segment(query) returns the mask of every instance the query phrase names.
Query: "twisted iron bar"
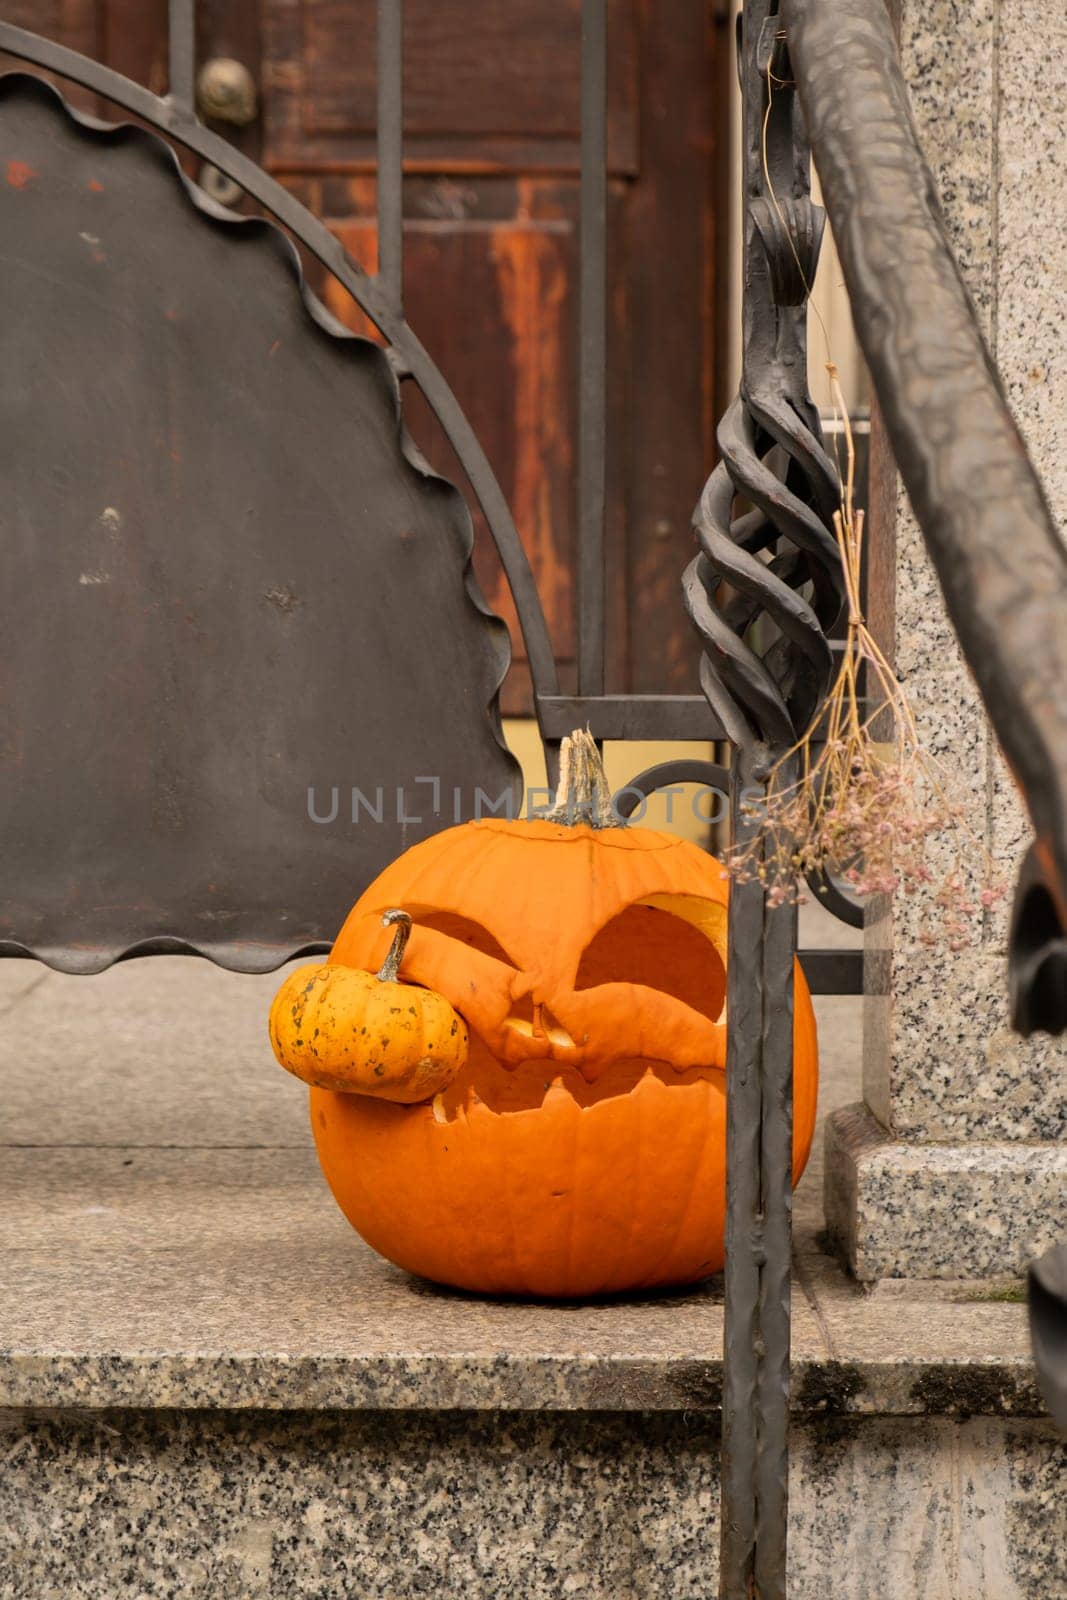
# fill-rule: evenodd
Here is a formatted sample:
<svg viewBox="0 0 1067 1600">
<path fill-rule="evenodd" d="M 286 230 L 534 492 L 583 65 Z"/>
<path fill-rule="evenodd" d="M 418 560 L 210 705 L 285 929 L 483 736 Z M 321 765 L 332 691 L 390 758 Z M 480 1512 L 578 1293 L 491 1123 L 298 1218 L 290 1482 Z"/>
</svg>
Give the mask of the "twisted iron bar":
<svg viewBox="0 0 1067 1600">
<path fill-rule="evenodd" d="M 840 559 L 829 521 L 838 503 L 837 474 L 821 444 L 816 417 L 807 422 L 789 401 L 746 383 L 719 426 L 718 439 L 722 458 L 707 482 L 693 521 L 700 549 L 683 577 L 686 607 L 705 645 L 700 686 L 738 748 L 765 747 L 783 754 L 812 720 L 829 687 L 834 665 L 826 635 L 841 607 Z M 760 655 L 757 625 L 765 618 L 773 627 Z M 777 471 L 770 458 L 785 453 L 789 465 Z M 738 497 L 755 508 L 733 514 Z"/>
<path fill-rule="evenodd" d="M 720 423 L 721 459 L 708 480 L 693 521 L 700 550 L 682 578 L 686 607 L 703 643 L 700 686 L 736 749 L 730 772 L 733 843 L 762 852 L 756 820 L 742 800 L 764 791 L 773 767 L 787 784 L 796 776 L 795 744 L 818 716 L 835 668 L 827 635 L 843 610 L 844 582 L 832 518 L 840 503 L 839 475 L 822 443 L 818 415 L 807 388 L 806 307 L 823 233 L 824 215 L 811 201 L 808 152 L 775 0 L 745 0 L 738 42 L 743 108 L 744 252 L 743 357 L 741 391 Z M 764 886 L 754 877 L 731 887 L 728 963 L 726 1287 L 720 1592 L 725 1600 L 786 1600 L 791 1243 L 793 979 L 797 937 L 795 908 L 771 909 Z"/>
<path fill-rule="evenodd" d="M 745 7 L 741 67 L 745 104 L 745 176 L 746 208 L 742 386 L 717 431 L 721 457 L 702 494 L 693 522 L 700 549 L 683 577 L 685 604 L 705 646 L 700 685 L 737 748 L 780 757 L 812 722 L 830 686 L 834 666 L 827 636 L 841 610 L 844 594 L 840 558 L 831 520 L 841 501 L 838 471 L 823 446 L 818 415 L 807 390 L 806 304 L 821 244 L 825 214 L 810 199 L 806 152 L 785 49 L 769 0 Z"/>
</svg>

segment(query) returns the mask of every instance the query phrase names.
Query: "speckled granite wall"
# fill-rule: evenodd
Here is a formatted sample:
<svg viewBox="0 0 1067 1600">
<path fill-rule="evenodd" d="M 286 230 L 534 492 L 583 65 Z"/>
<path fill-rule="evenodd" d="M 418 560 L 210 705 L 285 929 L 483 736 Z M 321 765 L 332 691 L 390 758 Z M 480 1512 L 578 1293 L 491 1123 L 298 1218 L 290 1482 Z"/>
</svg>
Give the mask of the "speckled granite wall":
<svg viewBox="0 0 1067 1600">
<path fill-rule="evenodd" d="M 939 920 L 931 902 L 915 898 L 868 928 L 864 1085 L 867 1119 L 852 1114 L 829 1131 L 827 1219 L 859 1277 L 956 1273 L 963 1277 L 1018 1273 L 1034 1246 L 1067 1233 L 1067 1049 L 1061 1042 L 1019 1042 L 1007 1025 L 1005 950 L 1008 906 L 990 914 L 974 946 L 958 953 L 920 939 Z M 1067 10 L 1054 0 L 896 0 L 904 67 L 920 129 L 964 272 L 1021 426 L 1063 528 L 1067 522 L 1067 216 L 1061 199 L 1067 120 L 1060 65 L 1067 50 Z M 927 745 L 954 771 L 974 825 L 1009 883 L 1028 838 L 1025 820 L 954 640 L 917 527 L 891 479 L 874 509 L 879 538 L 895 539 L 895 650 Z M 941 1146 L 929 1164 L 915 1158 L 926 1140 Z M 1046 1200 L 1039 1214 L 1034 1202 L 1035 1181 Z M 981 851 L 963 846 L 963 857 L 979 862 Z"/>
<path fill-rule="evenodd" d="M 124 1413 L 32 1417 L 0 1413 L 0 1591 L 7 1600 L 321 1600 L 411 1600 L 424 1594 L 454 1600 L 704 1600 L 717 1588 L 718 1416 L 619 1416 L 351 1413 Z M 1067 1594 L 1067 1527 L 1062 1489 L 1067 1447 L 1041 1422 L 825 1419 L 796 1430 L 791 1521 L 791 1600 L 1062 1600 Z"/>
</svg>

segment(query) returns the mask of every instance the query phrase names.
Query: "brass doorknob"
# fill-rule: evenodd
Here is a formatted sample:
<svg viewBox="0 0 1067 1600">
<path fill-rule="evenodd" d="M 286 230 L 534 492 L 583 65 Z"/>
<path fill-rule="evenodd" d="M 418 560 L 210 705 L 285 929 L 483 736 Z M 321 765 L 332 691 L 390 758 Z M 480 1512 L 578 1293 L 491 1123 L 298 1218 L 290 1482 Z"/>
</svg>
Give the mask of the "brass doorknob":
<svg viewBox="0 0 1067 1600">
<path fill-rule="evenodd" d="M 257 113 L 257 95 L 255 83 L 250 72 L 241 62 L 230 58 L 219 57 L 210 59 L 202 66 L 197 76 L 196 93 L 197 111 L 202 118 L 224 122 L 237 126 L 246 126 L 254 120 Z"/>
</svg>

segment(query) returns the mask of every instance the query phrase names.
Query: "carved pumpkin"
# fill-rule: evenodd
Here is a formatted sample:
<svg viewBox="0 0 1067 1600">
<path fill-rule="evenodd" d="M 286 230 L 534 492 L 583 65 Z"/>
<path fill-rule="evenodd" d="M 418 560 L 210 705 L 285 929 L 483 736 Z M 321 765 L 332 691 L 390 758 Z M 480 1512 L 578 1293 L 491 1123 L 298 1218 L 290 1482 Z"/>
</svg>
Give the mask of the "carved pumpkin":
<svg viewBox="0 0 1067 1600">
<path fill-rule="evenodd" d="M 385 870 L 354 906 L 331 952 L 330 965 L 367 968 L 380 958 L 382 910 L 402 905 L 414 922 L 401 976 L 443 994 L 470 1027 L 470 1057 L 451 1084 L 426 1104 L 397 1105 L 373 1096 L 311 1089 L 312 1126 L 323 1170 L 342 1211 L 371 1246 L 407 1270 L 454 1286 L 487 1292 L 572 1297 L 695 1281 L 722 1267 L 725 1202 L 725 989 L 727 884 L 720 865 L 693 844 L 652 830 L 615 825 L 600 760 L 588 735 L 575 735 L 564 747 L 560 798 L 548 818 L 523 822 L 489 818 L 455 827 L 416 845 Z M 797 965 L 795 991 L 794 1182 L 807 1160 L 814 1125 L 817 1072 L 815 1023 L 807 986 Z"/>
<path fill-rule="evenodd" d="M 403 910 L 389 909 L 381 918 L 382 925 L 397 925 L 393 943 L 377 975 L 330 962 L 304 965 L 289 976 L 276 995 L 270 1015 L 270 1038 L 279 1064 L 311 1085 L 341 1092 L 372 1094 L 393 1102 L 410 1103 L 427 1100 L 449 1085 L 467 1060 L 468 1036 L 466 1025 L 439 993 L 398 982 L 398 972 L 411 927 L 411 917 Z"/>
</svg>

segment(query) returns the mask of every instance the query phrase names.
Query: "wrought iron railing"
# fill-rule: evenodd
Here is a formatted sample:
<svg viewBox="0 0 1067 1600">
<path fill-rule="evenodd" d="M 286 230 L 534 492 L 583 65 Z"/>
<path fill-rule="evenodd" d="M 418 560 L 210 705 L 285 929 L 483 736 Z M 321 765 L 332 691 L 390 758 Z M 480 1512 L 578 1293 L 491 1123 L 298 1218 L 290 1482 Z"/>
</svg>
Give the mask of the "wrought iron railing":
<svg viewBox="0 0 1067 1600">
<path fill-rule="evenodd" d="M 339 280 L 385 338 L 395 374 L 416 382 L 441 422 L 484 512 L 514 597 L 550 770 L 562 736 L 585 722 L 597 738 L 726 739 L 735 747 L 730 779 L 735 834 L 753 827 L 738 805 L 741 788 L 758 786 L 817 711 L 832 676 L 831 633 L 842 593 L 831 524 L 839 486 L 805 382 L 806 299 L 823 227 L 808 190 L 810 136 L 859 331 L 890 438 L 936 565 L 955 627 L 1033 818 L 1038 844 L 1015 927 L 1016 1014 L 1025 1025 L 1064 1026 L 1067 1003 L 1054 981 L 1067 902 L 1067 559 L 1007 408 L 958 273 L 911 121 L 884 0 L 745 0 L 739 35 L 743 102 L 744 276 L 742 383 L 718 433 L 722 457 L 701 497 L 695 520 L 699 552 L 685 576 L 685 601 L 705 646 L 699 695 L 624 696 L 604 694 L 606 0 L 583 2 L 579 379 L 579 692 L 563 696 L 529 564 L 502 491 L 447 383 L 405 320 L 402 301 L 402 0 L 378 0 L 378 268 L 376 277 L 358 270 L 328 229 L 264 172 L 196 118 L 194 0 L 170 0 L 171 91 L 163 98 L 56 44 L 0 23 L 0 50 L 90 89 L 212 164 L 275 218 Z M 721 1594 L 785 1600 L 788 1472 L 792 1017 L 796 914 L 769 908 L 759 882 L 734 888 L 728 974 L 728 1190 Z M 671 782 L 722 778 L 719 767 L 671 762 L 639 775 L 632 787 L 642 793 Z M 855 962 L 806 953 L 819 989 L 857 987 Z M 771 621 L 756 649 L 753 623 Z"/>
<path fill-rule="evenodd" d="M 784 686 L 798 696 L 798 667 L 808 666 L 800 714 L 810 716 L 825 686 L 818 649 L 833 603 L 814 615 L 794 595 L 798 569 L 819 597 L 818 566 L 834 571 L 821 520 L 837 497 L 797 375 L 803 370 L 802 306 L 821 230 L 807 191 L 808 140 L 815 156 L 860 338 L 891 444 L 939 577 L 953 625 L 1031 815 L 1038 838 L 1021 880 L 1012 935 L 1013 1008 L 1017 1026 L 1061 1030 L 1067 1025 L 1067 555 L 1008 407 L 955 260 L 910 112 L 890 18 L 882 0 L 746 0 L 738 33 L 744 120 L 742 151 L 745 215 L 744 358 L 741 393 L 719 433 L 724 460 L 710 481 L 696 519 L 702 552 L 687 578 L 690 608 L 708 645 L 702 683 L 740 752 L 739 772 L 758 778 L 760 763 L 789 745 L 798 721 Z M 741 886 L 731 905 L 727 1280 L 721 1593 L 784 1600 L 788 1398 L 788 1245 L 789 1179 L 788 958 L 754 888 Z M 761 608 L 773 615 L 790 647 L 759 663 L 745 647 L 744 632 Z M 792 546 L 779 572 L 741 559 L 776 535 Z M 760 452 L 776 443 L 790 452 L 784 491 L 760 467 Z M 753 973 L 763 972 L 762 1017 L 743 1009 L 742 984 Z M 720 606 L 713 600 L 722 577 L 739 596 Z M 735 493 L 757 509 L 731 521 Z"/>
</svg>

